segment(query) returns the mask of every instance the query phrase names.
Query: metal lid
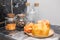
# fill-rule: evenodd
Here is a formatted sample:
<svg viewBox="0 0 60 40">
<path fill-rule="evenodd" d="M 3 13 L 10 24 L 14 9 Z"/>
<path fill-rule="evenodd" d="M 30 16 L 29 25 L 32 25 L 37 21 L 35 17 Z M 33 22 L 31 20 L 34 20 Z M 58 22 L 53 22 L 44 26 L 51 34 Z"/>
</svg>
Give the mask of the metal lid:
<svg viewBox="0 0 60 40">
<path fill-rule="evenodd" d="M 26 6 L 30 6 L 30 3 L 28 2 L 26 2 Z"/>
<path fill-rule="evenodd" d="M 21 17 L 25 17 L 25 14 L 21 13 L 22 14 L 17 14 L 17 16 Z"/>
<path fill-rule="evenodd" d="M 7 16 L 10 18 L 14 18 L 15 16 L 16 15 L 12 13 L 8 13 Z"/>
<path fill-rule="evenodd" d="M 39 6 L 39 3 L 34 3 L 34 6 L 37 7 Z"/>
</svg>

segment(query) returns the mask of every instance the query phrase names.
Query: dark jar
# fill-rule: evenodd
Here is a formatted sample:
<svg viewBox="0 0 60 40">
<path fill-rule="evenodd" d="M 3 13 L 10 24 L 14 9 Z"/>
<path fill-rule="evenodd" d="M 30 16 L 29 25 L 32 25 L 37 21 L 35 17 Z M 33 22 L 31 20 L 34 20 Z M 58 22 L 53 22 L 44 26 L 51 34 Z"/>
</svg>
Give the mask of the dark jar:
<svg viewBox="0 0 60 40">
<path fill-rule="evenodd" d="M 17 27 L 23 28 L 25 24 L 25 14 L 21 13 L 23 14 L 17 14 L 17 19 L 16 24 L 17 22 Z"/>
</svg>

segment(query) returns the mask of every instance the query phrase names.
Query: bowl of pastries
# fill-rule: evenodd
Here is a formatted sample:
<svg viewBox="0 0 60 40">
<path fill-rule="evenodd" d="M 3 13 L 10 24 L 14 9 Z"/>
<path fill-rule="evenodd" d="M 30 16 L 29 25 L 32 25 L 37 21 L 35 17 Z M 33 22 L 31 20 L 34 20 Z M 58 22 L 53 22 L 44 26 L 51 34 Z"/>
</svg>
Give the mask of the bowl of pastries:
<svg viewBox="0 0 60 40">
<path fill-rule="evenodd" d="M 32 23 L 34 22 L 29 23 L 24 26 L 24 33 L 25 33 L 33 37 L 36 37 L 43 38 L 52 36 L 54 33 L 53 29 L 50 28 L 50 22 L 47 20 L 41 20 L 37 21 L 37 23 Z"/>
</svg>

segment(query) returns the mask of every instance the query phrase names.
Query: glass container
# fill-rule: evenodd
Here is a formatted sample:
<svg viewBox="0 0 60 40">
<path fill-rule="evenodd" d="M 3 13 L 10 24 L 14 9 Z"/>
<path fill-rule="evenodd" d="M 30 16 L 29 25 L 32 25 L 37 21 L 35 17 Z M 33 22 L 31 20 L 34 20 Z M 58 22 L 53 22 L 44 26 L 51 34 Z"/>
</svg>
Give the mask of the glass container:
<svg viewBox="0 0 60 40">
<path fill-rule="evenodd" d="M 41 20 L 40 10 L 39 7 L 39 3 L 34 3 L 34 8 L 35 12 L 34 16 L 35 22 L 39 20 Z"/>
<path fill-rule="evenodd" d="M 10 13 L 6 15 L 8 16 L 7 17 L 6 20 L 7 18 L 6 23 L 5 29 L 8 30 L 12 31 L 16 29 L 16 24 L 15 19 L 15 15 L 11 13 Z"/>
<path fill-rule="evenodd" d="M 27 23 L 34 22 L 34 13 L 35 15 L 34 7 L 30 5 L 31 4 L 27 2 L 26 4 L 27 8 L 26 19 L 26 21 Z"/>
<path fill-rule="evenodd" d="M 22 14 L 17 14 L 17 18 L 16 22 L 18 27 L 21 28 L 23 28 L 25 24 L 25 14 L 21 13 Z"/>
</svg>

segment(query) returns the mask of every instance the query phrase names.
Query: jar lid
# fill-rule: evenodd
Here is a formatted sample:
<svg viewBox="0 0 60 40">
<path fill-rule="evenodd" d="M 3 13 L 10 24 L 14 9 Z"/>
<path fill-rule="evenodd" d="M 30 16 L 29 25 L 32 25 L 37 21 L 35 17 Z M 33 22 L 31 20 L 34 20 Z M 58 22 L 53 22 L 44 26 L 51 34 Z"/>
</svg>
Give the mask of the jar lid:
<svg viewBox="0 0 60 40">
<path fill-rule="evenodd" d="M 30 3 L 28 2 L 26 2 L 26 6 L 30 6 Z"/>
<path fill-rule="evenodd" d="M 11 18 L 15 17 L 15 14 L 11 13 L 8 13 L 7 16 Z"/>
<path fill-rule="evenodd" d="M 17 16 L 21 17 L 25 17 L 25 14 L 21 13 L 22 14 L 17 14 Z"/>
<path fill-rule="evenodd" d="M 34 6 L 37 7 L 39 6 L 39 3 L 34 3 Z"/>
</svg>

